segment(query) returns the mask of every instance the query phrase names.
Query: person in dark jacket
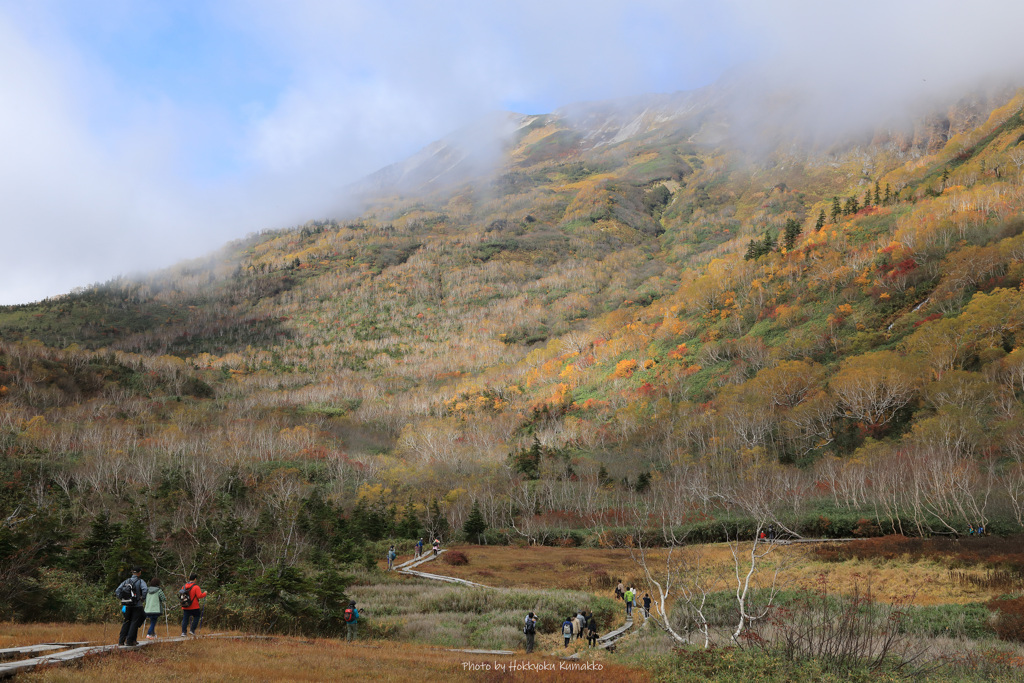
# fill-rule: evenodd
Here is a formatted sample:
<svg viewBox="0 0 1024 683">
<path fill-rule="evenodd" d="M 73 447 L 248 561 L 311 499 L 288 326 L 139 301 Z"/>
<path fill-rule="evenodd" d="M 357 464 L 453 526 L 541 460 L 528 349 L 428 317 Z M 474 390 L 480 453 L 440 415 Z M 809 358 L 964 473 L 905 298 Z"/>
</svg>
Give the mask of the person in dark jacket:
<svg viewBox="0 0 1024 683">
<path fill-rule="evenodd" d="M 202 610 L 200 599 L 207 597 L 207 592 L 203 591 L 197 583 L 198 575 L 193 573 L 189 578 L 189 582 L 184 585 L 181 590 L 186 592 L 189 602 L 183 603 L 182 636 L 190 635 L 195 636 L 201 620 Z M 188 627 L 191 619 L 191 628 Z"/>
<path fill-rule="evenodd" d="M 131 576 L 121 583 L 114 593 L 120 598 L 122 607 L 123 621 L 119 636 L 118 645 L 138 646 L 138 631 L 145 619 L 144 605 L 148 588 L 141 576 L 142 571 L 140 567 L 133 567 Z"/>
<path fill-rule="evenodd" d="M 525 619 L 524 628 L 524 634 L 526 637 L 526 653 L 529 654 L 533 652 L 535 644 L 536 626 L 537 616 L 532 612 L 530 612 Z"/>
<path fill-rule="evenodd" d="M 592 647 L 596 646 L 597 638 L 598 638 L 597 623 L 592 611 L 588 611 L 586 625 L 587 641 L 589 646 Z"/>
<path fill-rule="evenodd" d="M 649 593 L 645 593 L 642 601 L 643 605 L 643 609 L 645 618 L 650 618 L 650 608 L 652 600 Z"/>
</svg>

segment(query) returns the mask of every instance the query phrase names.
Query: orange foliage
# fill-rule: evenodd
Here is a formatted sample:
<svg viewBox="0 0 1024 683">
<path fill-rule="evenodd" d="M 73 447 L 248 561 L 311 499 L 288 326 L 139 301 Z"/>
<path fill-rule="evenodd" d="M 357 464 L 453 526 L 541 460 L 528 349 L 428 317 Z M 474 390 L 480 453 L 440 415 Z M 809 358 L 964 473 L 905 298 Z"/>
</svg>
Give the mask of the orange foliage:
<svg viewBox="0 0 1024 683">
<path fill-rule="evenodd" d="M 631 376 L 637 367 L 638 365 L 637 361 L 633 359 L 625 359 L 618 362 L 614 371 L 611 376 L 613 378 L 627 378 Z"/>
</svg>

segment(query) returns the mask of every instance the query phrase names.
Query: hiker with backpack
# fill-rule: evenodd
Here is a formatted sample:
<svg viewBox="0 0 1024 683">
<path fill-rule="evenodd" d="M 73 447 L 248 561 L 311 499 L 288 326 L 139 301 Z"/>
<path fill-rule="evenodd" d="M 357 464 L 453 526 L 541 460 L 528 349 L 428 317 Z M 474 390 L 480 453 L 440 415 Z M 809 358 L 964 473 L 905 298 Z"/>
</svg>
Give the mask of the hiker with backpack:
<svg viewBox="0 0 1024 683">
<path fill-rule="evenodd" d="M 417 558 L 422 557 L 423 551 L 423 547 L 424 543 L 421 537 L 415 545 L 415 557 Z"/>
<path fill-rule="evenodd" d="M 615 592 L 616 599 L 623 599 L 624 594 L 625 590 L 621 579 L 616 587 Z"/>
<path fill-rule="evenodd" d="M 346 641 L 352 641 L 357 639 L 358 635 L 358 627 L 359 613 L 356 607 L 356 603 L 353 599 L 343 613 L 343 618 L 346 624 Z"/>
<path fill-rule="evenodd" d="M 633 603 L 635 596 L 634 588 L 630 587 L 625 592 L 623 598 L 625 602 L 626 606 L 626 614 L 627 618 L 631 618 L 632 614 Z"/>
<path fill-rule="evenodd" d="M 533 612 L 529 612 L 525 619 L 524 628 L 523 632 L 526 637 L 526 653 L 529 654 L 533 652 L 535 643 L 536 625 L 537 617 Z"/>
<path fill-rule="evenodd" d="M 144 614 L 150 621 L 150 623 L 146 638 L 148 640 L 156 639 L 155 630 L 160 616 L 164 613 L 166 596 L 160 586 L 161 582 L 159 578 L 153 577 L 149 584 L 144 606 Z"/>
<path fill-rule="evenodd" d="M 650 608 L 652 600 L 649 593 L 645 593 L 642 601 L 643 603 L 643 610 L 645 618 L 650 618 Z"/>
<path fill-rule="evenodd" d="M 562 634 L 564 638 L 564 647 L 568 647 L 574 632 L 574 621 L 571 615 L 562 623 Z"/>
<path fill-rule="evenodd" d="M 588 611 L 586 624 L 587 634 L 587 641 L 589 646 L 592 647 L 596 646 L 598 636 L 596 619 L 591 611 Z"/>
<path fill-rule="evenodd" d="M 197 583 L 198 575 L 194 573 L 189 577 L 189 581 L 178 591 L 179 603 L 183 611 L 182 626 L 182 637 L 189 635 L 195 636 L 201 620 L 202 610 L 200 599 L 207 597 L 207 592 L 203 591 Z M 191 619 L 191 629 L 189 627 Z"/>
<path fill-rule="evenodd" d="M 141 567 L 132 567 L 132 575 L 121 583 L 115 591 L 115 596 L 120 600 L 123 622 L 119 635 L 118 646 L 138 646 L 138 631 L 145 619 L 144 605 L 148 589 L 147 585 L 141 577 Z"/>
<path fill-rule="evenodd" d="M 387 570 L 391 572 L 394 568 L 394 562 L 396 558 L 396 553 L 394 545 L 391 545 L 388 551 L 387 556 Z"/>
<path fill-rule="evenodd" d="M 439 554 L 441 542 L 438 538 L 435 538 L 433 542 L 433 555 L 436 556 Z"/>
</svg>

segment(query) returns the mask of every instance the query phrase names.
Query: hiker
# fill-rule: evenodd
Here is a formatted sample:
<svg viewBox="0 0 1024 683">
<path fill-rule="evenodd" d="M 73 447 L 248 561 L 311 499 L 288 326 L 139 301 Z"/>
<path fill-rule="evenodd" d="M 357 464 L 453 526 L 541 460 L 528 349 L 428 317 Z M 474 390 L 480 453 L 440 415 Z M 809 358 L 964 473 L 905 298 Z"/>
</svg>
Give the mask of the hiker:
<svg viewBox="0 0 1024 683">
<path fill-rule="evenodd" d="M 158 577 L 153 577 L 149 584 L 144 606 L 144 614 L 150 620 L 150 624 L 146 637 L 147 640 L 155 639 L 155 630 L 160 616 L 164 613 L 166 596 L 160 586 L 161 582 Z"/>
<path fill-rule="evenodd" d="M 353 599 L 344 612 L 344 619 L 347 628 L 346 633 L 346 642 L 358 639 L 358 627 L 359 613 L 356 607 L 356 603 Z"/>
<path fill-rule="evenodd" d="M 773 525 L 769 525 L 768 530 L 768 540 L 773 541 L 775 540 L 775 530 Z"/>
<path fill-rule="evenodd" d="M 631 618 L 632 612 L 633 602 L 635 595 L 634 589 L 631 587 L 624 592 L 624 598 L 626 605 L 626 612 L 627 618 Z"/>
<path fill-rule="evenodd" d="M 394 545 L 391 545 L 388 551 L 387 556 L 387 567 L 388 571 L 393 570 L 394 566 L 394 562 L 396 558 L 396 553 Z"/>
<path fill-rule="evenodd" d="M 574 623 L 573 618 L 571 615 L 562 623 L 562 634 L 564 638 L 564 647 L 568 647 L 570 641 L 571 641 L 574 631 Z"/>
<path fill-rule="evenodd" d="M 975 532 L 973 525 L 969 524 L 968 527 L 968 531 L 967 535 L 969 536 L 973 536 Z"/>
<path fill-rule="evenodd" d="M 415 545 L 415 557 L 418 558 L 422 556 L 424 543 L 421 537 Z"/>
<path fill-rule="evenodd" d="M 526 637 L 526 653 L 529 654 L 533 652 L 535 643 L 536 625 L 537 617 L 533 612 L 529 612 L 525 619 L 524 628 L 524 634 Z"/>
<path fill-rule="evenodd" d="M 979 537 L 984 535 L 985 531 L 983 524 L 979 524 L 977 528 L 977 532 L 976 532 Z"/>
<path fill-rule="evenodd" d="M 587 642 L 590 647 L 595 647 L 598 636 L 596 619 L 591 611 L 588 611 L 586 624 L 587 634 Z"/>
<path fill-rule="evenodd" d="M 189 576 L 189 581 L 179 590 L 178 595 L 183 612 L 181 637 L 189 635 L 195 636 L 201 619 L 202 611 L 200 599 L 207 597 L 207 592 L 203 591 L 197 583 L 198 575 L 194 573 Z M 188 627 L 191 619 L 191 628 Z"/>
<path fill-rule="evenodd" d="M 124 580 L 115 591 L 115 596 L 120 599 L 122 608 L 123 621 L 119 636 L 118 645 L 137 646 L 138 631 L 145 619 L 144 605 L 148 588 L 146 583 L 141 577 L 142 569 L 136 566 L 132 568 L 130 577 Z"/>
<path fill-rule="evenodd" d="M 438 538 L 435 538 L 432 545 L 433 549 L 433 555 L 436 556 L 439 554 L 441 542 Z"/>
<path fill-rule="evenodd" d="M 577 640 L 582 638 L 584 634 L 584 628 L 586 621 L 584 610 L 582 609 L 578 611 L 574 621 L 574 629 Z"/>
<path fill-rule="evenodd" d="M 642 600 L 643 604 L 643 609 L 645 618 L 650 618 L 650 612 L 651 598 L 648 593 L 645 593 Z"/>
<path fill-rule="evenodd" d="M 621 579 L 620 579 L 616 588 L 615 593 L 616 599 L 623 599 L 624 593 L 624 587 Z"/>
</svg>

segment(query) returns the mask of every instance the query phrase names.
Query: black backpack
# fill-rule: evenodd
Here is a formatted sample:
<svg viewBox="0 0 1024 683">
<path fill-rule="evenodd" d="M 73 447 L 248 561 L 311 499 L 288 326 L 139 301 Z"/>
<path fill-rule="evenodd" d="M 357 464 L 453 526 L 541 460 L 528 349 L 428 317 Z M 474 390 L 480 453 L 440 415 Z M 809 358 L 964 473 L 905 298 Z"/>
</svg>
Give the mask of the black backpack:
<svg viewBox="0 0 1024 683">
<path fill-rule="evenodd" d="M 178 592 L 178 597 L 180 605 L 182 609 L 188 609 L 192 603 L 191 591 L 195 584 L 191 582 L 181 588 Z"/>
<path fill-rule="evenodd" d="M 115 593 L 122 605 L 133 605 L 137 604 L 140 598 L 138 584 L 140 580 L 136 577 L 132 576 L 124 581 L 118 588 Z"/>
<path fill-rule="evenodd" d="M 536 624 L 535 620 L 530 619 L 526 621 L 524 628 L 524 634 L 532 634 L 536 633 Z"/>
</svg>

